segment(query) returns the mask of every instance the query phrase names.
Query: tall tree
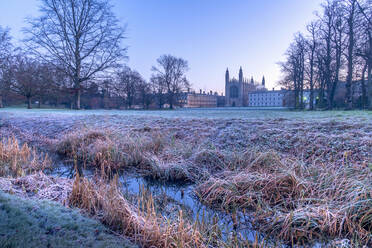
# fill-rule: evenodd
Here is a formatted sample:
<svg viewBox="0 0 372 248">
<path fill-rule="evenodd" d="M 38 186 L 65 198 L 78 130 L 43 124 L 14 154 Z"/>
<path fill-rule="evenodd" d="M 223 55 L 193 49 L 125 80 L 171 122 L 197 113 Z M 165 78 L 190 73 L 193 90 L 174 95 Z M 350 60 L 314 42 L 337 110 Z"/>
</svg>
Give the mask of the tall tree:
<svg viewBox="0 0 372 248">
<path fill-rule="evenodd" d="M 347 64 L 348 62 L 347 69 L 348 67 L 347 75 L 346 88 L 347 92 L 346 95 L 347 109 L 352 109 L 352 94 L 351 89 L 353 78 L 354 58 L 355 54 L 354 54 L 356 42 L 355 41 L 356 18 L 357 4 L 357 0 L 347 0 L 345 4 L 345 8 L 347 25 L 347 31 L 348 41 L 347 48 L 348 46 L 347 57 Z"/>
<path fill-rule="evenodd" d="M 287 61 L 279 63 L 282 72 L 285 76 L 281 83 L 285 87 L 288 89 L 293 90 L 294 104 L 295 108 L 304 108 L 303 95 L 304 86 L 305 66 L 305 56 L 306 42 L 302 34 L 299 33 L 295 35 L 295 40 L 290 46 L 286 52 Z"/>
<path fill-rule="evenodd" d="M 136 71 L 132 70 L 128 67 L 124 66 L 122 70 L 118 72 L 117 78 L 115 83 L 113 83 L 113 88 L 116 94 L 122 98 L 124 99 L 127 108 L 131 108 L 134 103 L 135 98 L 139 87 L 143 84 L 144 80 L 140 74 Z"/>
<path fill-rule="evenodd" d="M 38 95 L 39 95 L 42 84 L 42 80 L 44 80 L 43 73 L 43 69 L 40 63 L 34 59 L 30 58 L 23 54 L 19 54 L 15 57 L 13 66 L 14 72 L 14 79 L 11 86 L 13 91 L 20 95 L 25 97 L 27 102 L 27 108 L 30 109 L 32 108 L 32 99 Z"/>
<path fill-rule="evenodd" d="M 153 88 L 153 92 L 156 97 L 156 101 L 158 105 L 159 109 L 162 109 L 165 102 L 165 95 L 167 91 L 167 88 L 164 81 L 161 76 L 157 75 L 152 75 L 150 80 L 151 88 Z"/>
<path fill-rule="evenodd" d="M 189 69 L 187 61 L 181 58 L 178 58 L 171 55 L 162 55 L 157 61 L 158 65 L 151 68 L 154 73 L 153 78 L 156 79 L 157 83 L 166 87 L 167 93 L 168 102 L 171 109 L 173 109 L 177 95 L 180 92 L 187 89 L 190 85 L 187 79 L 185 74 Z"/>
<path fill-rule="evenodd" d="M 337 9 L 337 2 L 332 0 L 326 0 L 322 5 L 323 9 L 323 13 L 320 19 L 321 24 L 320 29 L 321 38 L 324 48 L 323 59 L 324 80 L 325 86 L 327 89 L 327 95 L 328 109 L 332 109 L 334 104 L 333 102 L 335 93 L 337 86 L 338 80 L 338 76 L 337 72 L 333 74 L 333 67 L 336 61 L 340 61 L 336 58 L 341 58 L 341 53 L 338 53 L 339 56 L 336 56 L 334 50 L 335 50 L 334 41 L 338 40 L 338 36 L 335 34 L 335 30 L 340 26 L 335 24 L 336 15 Z M 336 68 L 340 66 L 336 66 Z"/>
<path fill-rule="evenodd" d="M 0 26 L 0 108 L 4 107 L 3 106 L 3 99 L 8 91 L 10 85 L 11 77 L 10 63 L 11 61 L 11 49 L 12 51 L 11 37 L 9 33 L 9 29 L 5 29 Z"/>
<path fill-rule="evenodd" d="M 150 104 L 152 103 L 153 98 L 152 85 L 144 80 L 142 80 L 138 85 L 137 89 L 138 93 L 139 103 L 142 104 L 142 105 L 144 109 L 148 109 Z"/>
<path fill-rule="evenodd" d="M 360 23 L 358 36 L 361 37 L 357 41 L 356 55 L 362 57 L 365 62 L 366 66 L 367 74 L 367 95 L 368 101 L 367 105 L 368 109 L 372 110 L 372 5 L 370 4 L 370 0 L 364 1 L 356 1 L 360 15 Z"/>
<path fill-rule="evenodd" d="M 332 40 L 332 45 L 334 53 L 334 64 L 331 68 L 331 84 L 328 90 L 329 90 L 330 99 L 328 108 L 331 109 L 334 107 L 334 97 L 336 93 L 337 88 L 339 85 L 341 70 L 344 65 L 343 60 L 343 56 L 346 46 L 346 38 L 344 34 L 346 29 L 346 24 L 344 20 L 345 10 L 342 6 L 342 1 L 333 1 L 331 8 L 332 14 L 334 19 L 332 27 L 333 31 Z M 350 85 L 350 93 L 351 91 L 351 83 Z"/>
<path fill-rule="evenodd" d="M 309 34 L 309 38 L 306 40 L 307 48 L 307 54 L 308 66 L 306 72 L 307 70 L 309 84 L 310 88 L 310 107 L 309 105 L 310 110 L 313 110 L 314 108 L 314 71 L 316 55 L 317 43 L 317 34 L 319 26 L 319 22 L 313 21 L 307 26 L 307 30 Z"/>
<path fill-rule="evenodd" d="M 80 110 L 80 97 L 83 83 L 97 76 L 101 73 L 109 69 L 117 66 L 124 56 L 127 48 L 123 48 L 121 44 L 124 38 L 124 28 L 120 27 L 116 18 L 112 11 L 112 7 L 108 0 L 41 0 L 42 2 L 40 10 L 42 14 L 40 17 L 28 20 L 30 27 L 24 30 L 27 36 L 26 41 L 30 49 L 49 62 L 62 66 L 66 73 L 71 79 L 73 83 L 73 89 L 75 93 L 75 108 Z"/>
</svg>

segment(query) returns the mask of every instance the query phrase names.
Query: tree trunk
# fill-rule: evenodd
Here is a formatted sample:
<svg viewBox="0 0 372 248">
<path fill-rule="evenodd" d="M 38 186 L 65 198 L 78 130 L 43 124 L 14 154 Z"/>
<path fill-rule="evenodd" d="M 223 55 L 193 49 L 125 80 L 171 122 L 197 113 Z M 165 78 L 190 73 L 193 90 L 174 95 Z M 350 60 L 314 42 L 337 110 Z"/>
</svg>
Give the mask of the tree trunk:
<svg viewBox="0 0 372 248">
<path fill-rule="evenodd" d="M 347 57 L 348 63 L 347 81 L 346 84 L 346 99 L 347 103 L 346 107 L 347 111 L 352 109 L 352 100 L 353 98 L 351 86 L 353 77 L 352 78 L 353 70 L 353 65 L 354 37 L 354 18 L 355 4 L 355 0 L 353 0 L 351 6 L 350 15 L 348 19 L 349 34 L 347 35 L 349 36 L 348 43 L 348 59 Z"/>
<path fill-rule="evenodd" d="M 328 92 L 328 98 L 327 96 L 328 100 L 328 110 L 332 110 L 333 108 L 333 94 L 334 96 L 333 91 L 333 86 L 328 86 L 331 88 L 327 90 Z"/>
<path fill-rule="evenodd" d="M 3 98 L 1 94 L 0 97 L 0 108 L 1 108 L 5 107 L 3 105 Z"/>
<path fill-rule="evenodd" d="M 159 109 L 162 109 L 163 103 L 162 98 L 163 98 L 161 93 L 158 94 L 158 99 Z"/>
<path fill-rule="evenodd" d="M 170 109 L 173 109 L 173 94 L 171 91 L 169 94 L 169 99 Z"/>
<path fill-rule="evenodd" d="M 77 89 L 76 94 L 76 109 L 79 110 L 81 109 L 80 104 L 81 93 L 81 89 L 79 89 L 81 88 Z"/>
<path fill-rule="evenodd" d="M 314 99 L 314 92 L 313 85 L 311 82 L 310 87 L 310 94 L 309 99 L 310 103 L 309 101 L 309 106 L 310 110 L 314 110 L 314 103 L 313 105 Z"/>
<path fill-rule="evenodd" d="M 371 74 L 372 70 L 372 63 L 369 63 L 368 68 L 368 109 L 371 110 L 372 110 L 372 72 Z"/>
<path fill-rule="evenodd" d="M 313 83 L 314 77 L 314 59 L 314 52 L 312 51 L 311 59 L 310 64 L 310 93 L 309 106 L 310 110 L 314 110 L 314 81 Z"/>
<path fill-rule="evenodd" d="M 27 107 L 28 109 L 32 109 L 31 97 L 29 96 L 27 96 Z"/>
<path fill-rule="evenodd" d="M 368 106 L 367 99 L 367 95 L 365 81 L 365 75 L 367 68 L 367 62 L 363 68 L 361 81 L 362 91 L 362 95 L 361 108 L 363 109 Z"/>
</svg>

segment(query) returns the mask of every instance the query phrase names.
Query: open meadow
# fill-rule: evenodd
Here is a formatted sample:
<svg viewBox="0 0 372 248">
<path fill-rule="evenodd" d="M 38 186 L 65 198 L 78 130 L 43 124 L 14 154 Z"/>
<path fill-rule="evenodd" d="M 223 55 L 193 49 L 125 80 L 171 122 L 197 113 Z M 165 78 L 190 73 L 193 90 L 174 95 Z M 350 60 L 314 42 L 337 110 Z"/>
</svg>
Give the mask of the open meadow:
<svg viewBox="0 0 372 248">
<path fill-rule="evenodd" d="M 372 247 L 372 111 L 330 111 L 309 112 L 274 109 L 225 108 L 215 109 L 182 109 L 171 111 L 111 111 L 107 110 L 91 111 L 52 110 L 44 109 L 29 110 L 8 108 L 0 110 L 0 192 L 0 212 L 18 197 L 31 202 L 40 211 L 36 204 L 42 200 L 58 206 L 58 212 L 63 206 L 77 209 L 83 218 L 98 220 L 104 226 L 98 227 L 114 237 L 106 238 L 117 244 L 119 235 L 140 247 L 342 247 Z M 5 227 L 0 224 L 0 246 L 17 247 L 4 231 Z M 54 229 L 46 235 L 62 235 Z M 91 227 L 80 229 L 91 233 Z"/>
</svg>

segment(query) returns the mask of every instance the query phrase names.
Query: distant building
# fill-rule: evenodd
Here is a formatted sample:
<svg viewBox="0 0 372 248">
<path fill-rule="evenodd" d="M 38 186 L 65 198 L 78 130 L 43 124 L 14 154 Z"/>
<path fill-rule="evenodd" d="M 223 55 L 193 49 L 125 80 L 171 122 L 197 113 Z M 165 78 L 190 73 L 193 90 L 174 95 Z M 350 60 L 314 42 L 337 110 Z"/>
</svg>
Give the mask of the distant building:
<svg viewBox="0 0 372 248">
<path fill-rule="evenodd" d="M 230 107 L 249 107 L 253 106 L 258 107 L 272 106 L 283 107 L 283 91 L 268 91 L 265 86 L 265 77 L 262 78 L 262 83 L 255 83 L 252 77 L 250 80 L 244 78 L 242 68 L 240 68 L 239 73 L 239 78 L 238 80 L 234 78 L 230 79 L 229 69 L 226 70 L 225 79 L 225 106 Z"/>
<path fill-rule="evenodd" d="M 248 106 L 253 107 L 283 107 L 284 105 L 284 99 L 286 92 L 285 90 L 276 90 L 270 91 L 264 90 L 266 91 L 258 91 L 250 92 L 248 93 L 248 97 L 249 101 L 248 102 Z"/>
<path fill-rule="evenodd" d="M 226 70 L 225 79 L 225 106 L 230 107 L 241 107 L 248 106 L 248 93 L 254 91 L 258 89 L 257 85 L 255 85 L 253 79 L 249 80 L 244 78 L 242 68 L 240 68 L 239 73 L 239 78 L 238 80 L 234 78 L 230 79 L 229 71 L 228 69 Z"/>
<path fill-rule="evenodd" d="M 225 96 L 223 95 L 218 95 L 217 98 L 217 107 L 224 107 L 225 105 Z"/>
<path fill-rule="evenodd" d="M 216 93 L 214 94 L 211 92 L 207 93 L 203 92 L 199 93 L 187 93 L 185 94 L 184 107 L 191 108 L 214 108 L 218 106 L 218 101 L 221 101 L 220 97 Z"/>
</svg>

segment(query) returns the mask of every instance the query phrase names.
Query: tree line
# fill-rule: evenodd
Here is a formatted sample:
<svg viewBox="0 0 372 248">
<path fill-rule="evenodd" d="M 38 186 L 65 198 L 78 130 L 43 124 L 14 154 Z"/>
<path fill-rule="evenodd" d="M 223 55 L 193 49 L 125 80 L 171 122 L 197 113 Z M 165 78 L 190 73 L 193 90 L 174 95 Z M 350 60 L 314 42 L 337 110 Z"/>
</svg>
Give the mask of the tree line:
<svg viewBox="0 0 372 248">
<path fill-rule="evenodd" d="M 123 44 L 125 40 L 125 26 L 120 25 L 112 10 L 111 1 L 103 0 L 41 0 L 40 16 L 26 20 L 28 25 L 23 31 L 25 36 L 20 47 L 15 47 L 10 36 L 10 30 L 0 27 L 0 106 L 25 100 L 29 109 L 35 101 L 40 105 L 44 103 L 51 105 L 65 105 L 75 109 L 88 108 L 130 108 L 137 105 L 147 108 L 152 105 L 162 108 L 167 103 L 171 109 L 176 105 L 179 94 L 190 87 L 185 75 L 189 68 L 186 60 L 170 55 L 161 55 L 152 69 L 153 74 L 148 82 L 136 71 L 125 65 L 127 58 L 127 48 Z"/>
<path fill-rule="evenodd" d="M 280 83 L 284 87 L 293 91 L 293 100 L 295 108 L 304 108 L 305 102 L 304 91 L 309 92 L 310 109 L 318 108 L 331 110 L 336 107 L 345 109 L 362 108 L 372 109 L 372 82 L 371 78 L 372 62 L 372 6 L 370 0 L 325 0 L 321 5 L 322 11 L 316 14 L 316 19 L 306 26 L 307 33 L 296 33 L 293 40 L 285 54 L 287 60 L 279 63 L 284 76 Z"/>
</svg>

